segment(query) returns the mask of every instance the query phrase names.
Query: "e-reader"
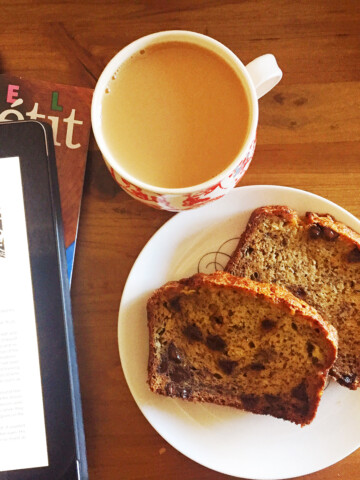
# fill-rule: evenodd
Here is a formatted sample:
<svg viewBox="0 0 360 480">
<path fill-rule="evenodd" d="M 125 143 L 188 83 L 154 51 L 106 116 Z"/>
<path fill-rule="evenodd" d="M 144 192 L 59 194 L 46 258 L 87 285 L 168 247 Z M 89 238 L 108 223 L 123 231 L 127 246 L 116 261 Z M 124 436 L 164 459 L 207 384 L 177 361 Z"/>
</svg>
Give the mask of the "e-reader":
<svg viewBox="0 0 360 480">
<path fill-rule="evenodd" d="M 56 164 L 51 126 L 35 121 L 21 121 L 0 123 L 0 480 L 84 480 L 88 478 L 79 384 L 62 226 Z"/>
</svg>

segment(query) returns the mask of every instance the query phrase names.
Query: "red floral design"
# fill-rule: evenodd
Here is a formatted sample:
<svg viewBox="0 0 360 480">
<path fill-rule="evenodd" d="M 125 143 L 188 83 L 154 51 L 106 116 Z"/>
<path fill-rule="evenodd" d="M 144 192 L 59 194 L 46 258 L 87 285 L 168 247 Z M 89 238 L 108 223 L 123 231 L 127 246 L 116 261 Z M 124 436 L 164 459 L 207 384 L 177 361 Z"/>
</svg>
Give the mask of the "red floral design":
<svg viewBox="0 0 360 480">
<path fill-rule="evenodd" d="M 209 195 L 213 192 L 218 188 L 223 189 L 221 182 L 218 182 L 217 184 L 213 186 L 199 192 L 195 193 L 186 194 L 185 199 L 182 204 L 183 207 L 191 207 L 195 205 L 200 205 L 214 199 Z M 225 191 L 222 195 L 216 197 L 216 199 L 220 198 L 224 195 Z"/>
<path fill-rule="evenodd" d="M 115 173 L 113 167 L 110 167 L 110 172 L 112 176 L 114 179 L 115 180 L 117 181 Z"/>
<path fill-rule="evenodd" d="M 120 185 L 130 194 L 143 201 L 148 202 L 157 202 L 157 195 L 150 195 L 144 191 L 144 190 L 139 187 L 134 185 L 121 176 L 119 176 L 120 180 Z"/>
<path fill-rule="evenodd" d="M 133 184 L 115 172 L 113 168 L 109 166 L 110 171 L 112 176 L 127 193 L 141 201 L 158 209 L 163 209 L 171 211 L 178 211 L 185 210 L 200 206 L 207 203 L 221 198 L 238 183 L 246 171 L 250 163 L 254 153 L 256 142 L 256 137 L 251 144 L 246 155 L 230 173 L 218 183 L 208 188 L 201 191 L 187 194 L 166 195 L 162 195 L 145 190 Z"/>
</svg>

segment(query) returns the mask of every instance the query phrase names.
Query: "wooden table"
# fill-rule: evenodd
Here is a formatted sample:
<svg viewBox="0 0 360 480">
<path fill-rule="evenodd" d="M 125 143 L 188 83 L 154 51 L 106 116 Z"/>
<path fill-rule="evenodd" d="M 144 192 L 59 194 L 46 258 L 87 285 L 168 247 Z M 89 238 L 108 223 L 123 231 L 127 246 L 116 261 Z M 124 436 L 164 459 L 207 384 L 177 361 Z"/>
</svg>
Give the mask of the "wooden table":
<svg viewBox="0 0 360 480">
<path fill-rule="evenodd" d="M 226 44 L 246 63 L 259 55 L 270 52 L 275 54 L 284 73 L 283 81 L 261 101 L 257 148 L 252 164 L 240 185 L 269 184 L 290 186 L 310 191 L 327 198 L 360 217 L 360 141 L 360 4 L 355 0 L 295 1 L 291 0 L 225 1 L 194 0 L 174 1 L 121 1 L 117 2 L 81 0 L 74 2 L 37 0 L 29 1 L 0 0 L 0 71 L 57 82 L 93 87 L 104 66 L 117 51 L 136 38 L 155 31 L 170 29 L 188 29 L 207 34 Z M 177 452 L 159 436 L 139 411 L 129 391 L 120 366 L 117 342 L 117 319 L 119 303 L 126 279 L 137 256 L 149 237 L 174 214 L 151 209 L 132 199 L 115 184 L 105 167 L 93 138 L 90 144 L 72 290 L 73 312 L 78 352 L 90 476 L 90 480 L 146 479 L 217 480 L 229 478 L 200 466 Z M 307 476 L 306 480 L 358 480 L 360 476 L 360 449 L 347 458 L 323 471 Z"/>
</svg>

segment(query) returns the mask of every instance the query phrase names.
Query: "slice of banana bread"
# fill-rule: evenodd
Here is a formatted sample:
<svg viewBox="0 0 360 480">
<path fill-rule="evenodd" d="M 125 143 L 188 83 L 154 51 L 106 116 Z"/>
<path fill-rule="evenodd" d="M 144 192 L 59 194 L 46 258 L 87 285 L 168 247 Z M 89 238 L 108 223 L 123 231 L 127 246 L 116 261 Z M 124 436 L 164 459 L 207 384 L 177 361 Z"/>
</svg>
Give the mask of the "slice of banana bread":
<svg viewBox="0 0 360 480">
<path fill-rule="evenodd" d="M 339 350 L 337 360 L 330 372 L 340 384 L 354 390 L 360 386 L 360 235 L 327 214 L 308 213 L 301 219 L 296 212 L 285 206 L 267 206 L 258 209 L 253 212 L 237 247 L 226 268 L 231 274 L 248 277 L 263 282 L 275 283 L 286 288 L 299 298 L 316 308 L 322 317 L 329 322 L 337 329 L 339 338 Z"/>
<path fill-rule="evenodd" d="M 314 417 L 323 391 L 328 371 L 336 358 L 337 346 L 337 333 L 314 309 L 285 290 L 275 285 L 263 284 L 247 279 L 238 278 L 224 272 L 217 272 L 210 275 L 198 274 L 178 282 L 170 282 L 155 292 L 148 301 L 147 308 L 150 345 L 148 368 L 148 383 L 152 391 L 166 396 L 230 406 L 260 414 L 267 414 L 303 425 L 310 423 Z"/>
</svg>

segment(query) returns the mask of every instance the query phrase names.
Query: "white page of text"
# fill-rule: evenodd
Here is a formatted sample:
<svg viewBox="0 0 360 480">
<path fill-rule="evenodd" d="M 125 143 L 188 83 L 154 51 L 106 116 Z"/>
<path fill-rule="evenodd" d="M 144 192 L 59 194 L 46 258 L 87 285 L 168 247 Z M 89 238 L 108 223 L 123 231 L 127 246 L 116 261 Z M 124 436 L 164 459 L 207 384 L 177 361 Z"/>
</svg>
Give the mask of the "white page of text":
<svg viewBox="0 0 360 480">
<path fill-rule="evenodd" d="M 48 459 L 40 369 L 33 294 L 24 207 L 19 158 L 0 158 L 0 471 L 48 466 Z"/>
</svg>

